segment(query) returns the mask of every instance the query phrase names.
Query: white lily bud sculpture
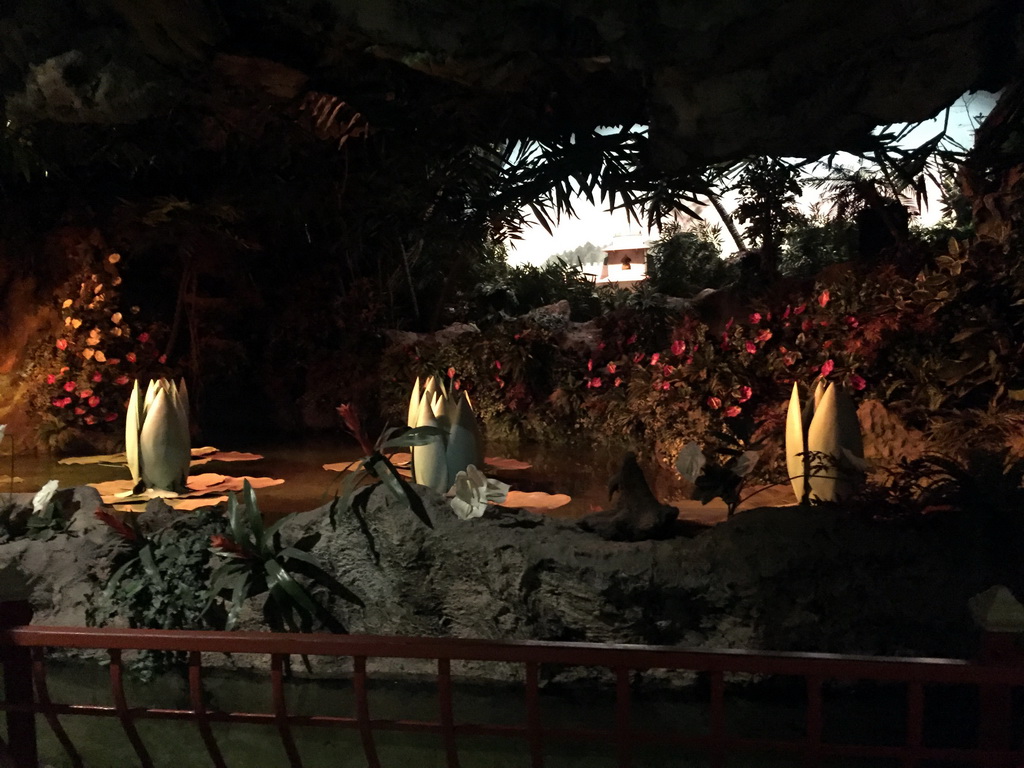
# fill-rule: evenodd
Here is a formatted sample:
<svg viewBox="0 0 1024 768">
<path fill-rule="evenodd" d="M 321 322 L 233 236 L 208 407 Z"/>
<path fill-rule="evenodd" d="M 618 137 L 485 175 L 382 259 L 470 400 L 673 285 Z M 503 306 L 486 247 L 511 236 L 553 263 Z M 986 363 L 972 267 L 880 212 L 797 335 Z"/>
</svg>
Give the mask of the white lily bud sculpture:
<svg viewBox="0 0 1024 768">
<path fill-rule="evenodd" d="M 412 447 L 413 476 L 416 483 L 430 487 L 440 493 L 445 493 L 455 482 L 457 475 L 471 465 L 483 465 L 483 441 L 469 397 L 464 393 L 447 389 L 433 377 L 429 377 L 421 390 L 418 377 L 413 389 L 408 410 L 408 425 L 413 428 L 429 426 L 440 429 L 445 437 Z"/>
<path fill-rule="evenodd" d="M 482 516 L 489 504 L 501 503 L 507 499 L 510 486 L 495 479 L 487 478 L 471 463 L 465 470 L 458 472 L 450 492 L 454 496 L 449 503 L 458 518 L 464 520 Z"/>
<path fill-rule="evenodd" d="M 166 379 L 160 379 L 149 383 L 144 400 L 140 396 L 139 382 L 135 382 L 128 406 L 125 441 L 127 462 L 137 489 L 140 484 L 146 489 L 178 492 L 185 492 L 191 457 L 189 426 L 189 404 L 187 387 L 183 379 L 178 385 Z"/>
<path fill-rule="evenodd" d="M 848 497 L 867 466 L 863 458 L 863 443 L 854 403 L 838 386 L 819 379 L 809 400 L 801 407 L 798 386 L 794 383 L 788 410 L 786 428 L 786 457 L 788 474 L 798 501 L 816 500 L 832 502 Z"/>
</svg>

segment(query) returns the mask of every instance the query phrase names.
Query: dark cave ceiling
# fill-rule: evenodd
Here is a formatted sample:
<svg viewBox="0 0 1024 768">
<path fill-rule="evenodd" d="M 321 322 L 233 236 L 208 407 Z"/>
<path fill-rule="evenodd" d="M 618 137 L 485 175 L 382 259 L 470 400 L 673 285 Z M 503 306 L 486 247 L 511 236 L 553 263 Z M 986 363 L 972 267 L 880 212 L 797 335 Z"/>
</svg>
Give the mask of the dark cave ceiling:
<svg viewBox="0 0 1024 768">
<path fill-rule="evenodd" d="M 967 90 L 996 90 L 1019 77 L 1024 59 L 1024 4 L 1018 0 L 865 0 L 855 3 L 820 0 L 579 0 L 573 3 L 550 0 L 232 0 L 3 0 L 0 4 L 0 82 L 6 119 L 19 126 L 40 122 L 114 124 L 137 121 L 209 96 L 210 72 L 239 69 L 269 95 L 287 99 L 307 88 L 336 95 L 364 114 L 415 91 L 453 112 L 510 121 L 521 135 L 626 123 L 649 124 L 656 161 L 670 169 L 760 154 L 814 157 L 838 149 L 856 149 L 876 125 L 930 118 Z"/>
</svg>

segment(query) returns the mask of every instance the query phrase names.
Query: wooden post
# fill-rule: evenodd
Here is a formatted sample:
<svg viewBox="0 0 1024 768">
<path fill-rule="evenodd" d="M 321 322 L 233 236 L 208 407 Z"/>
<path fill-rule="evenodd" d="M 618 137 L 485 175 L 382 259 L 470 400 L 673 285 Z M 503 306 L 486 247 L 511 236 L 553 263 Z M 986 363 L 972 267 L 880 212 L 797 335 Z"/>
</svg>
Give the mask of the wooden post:
<svg viewBox="0 0 1024 768">
<path fill-rule="evenodd" d="M 17 647 L 2 642 L 2 634 L 11 629 L 30 624 L 33 610 L 27 601 L 0 602 L 0 662 L 3 666 L 5 701 L 10 704 L 30 705 L 34 703 L 31 652 L 29 648 Z M 31 712 L 8 711 L 6 715 L 9 751 L 15 768 L 39 768 L 36 737 L 35 714 Z"/>
<path fill-rule="evenodd" d="M 979 747 L 988 750 L 1008 750 L 1012 748 L 1012 688 L 1007 685 L 987 685 L 979 687 Z M 1017 633 L 993 631 L 986 631 L 982 634 L 979 661 L 985 665 L 1006 666 L 1015 666 L 1021 664 L 1024 659 L 1018 644 L 1021 636 Z"/>
</svg>

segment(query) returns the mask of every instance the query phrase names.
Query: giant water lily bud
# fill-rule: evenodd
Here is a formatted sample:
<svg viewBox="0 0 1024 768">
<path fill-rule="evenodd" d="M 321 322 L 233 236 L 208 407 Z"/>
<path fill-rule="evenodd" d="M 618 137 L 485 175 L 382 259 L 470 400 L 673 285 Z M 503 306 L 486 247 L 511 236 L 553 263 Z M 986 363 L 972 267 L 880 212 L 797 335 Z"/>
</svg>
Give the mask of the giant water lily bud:
<svg viewBox="0 0 1024 768">
<path fill-rule="evenodd" d="M 185 490 L 191 457 L 188 415 L 189 409 L 187 388 L 183 379 L 179 385 L 165 379 L 150 382 L 141 406 L 139 384 L 135 382 L 129 402 L 126 424 L 126 458 L 134 481 L 148 489 L 181 492 Z"/>
<path fill-rule="evenodd" d="M 849 496 L 864 467 L 863 458 L 863 443 L 853 401 L 835 384 L 828 385 L 819 380 L 807 403 L 801 408 L 798 387 L 794 384 L 787 413 L 786 434 L 786 457 L 788 474 L 798 500 L 811 499 L 823 501 L 836 501 Z"/>
<path fill-rule="evenodd" d="M 445 451 L 446 447 L 444 442 L 440 437 L 421 445 L 417 445 L 412 448 L 414 479 L 416 483 L 429 487 L 440 493 L 444 493 L 448 488 L 448 471 Z M 415 427 L 439 427 L 432 408 L 432 393 L 425 392 L 421 401 Z"/>
<path fill-rule="evenodd" d="M 428 445 L 415 447 L 413 451 L 413 475 L 417 483 L 430 486 L 442 492 L 451 487 L 456 476 L 471 464 L 483 466 L 483 439 L 469 396 L 446 387 L 434 377 L 428 377 L 421 389 L 418 377 L 411 393 L 408 415 L 409 426 L 413 428 L 426 426 L 437 427 L 445 436 Z M 445 468 L 444 480 L 441 479 L 441 464 Z"/>
</svg>

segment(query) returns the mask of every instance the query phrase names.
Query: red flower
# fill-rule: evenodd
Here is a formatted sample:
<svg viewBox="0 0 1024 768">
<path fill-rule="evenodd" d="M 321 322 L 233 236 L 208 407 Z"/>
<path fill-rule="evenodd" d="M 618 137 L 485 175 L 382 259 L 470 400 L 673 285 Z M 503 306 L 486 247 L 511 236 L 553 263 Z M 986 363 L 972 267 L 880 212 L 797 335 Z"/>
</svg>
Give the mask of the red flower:
<svg viewBox="0 0 1024 768">
<path fill-rule="evenodd" d="M 802 304 L 795 308 L 794 307 L 793 314 L 795 315 L 799 315 L 803 313 L 806 309 L 806 304 Z"/>
<path fill-rule="evenodd" d="M 125 375 L 122 375 L 117 377 L 114 381 L 115 384 L 121 386 L 128 384 L 130 381 L 129 377 Z"/>
<path fill-rule="evenodd" d="M 109 413 L 104 416 L 104 422 L 111 422 L 115 421 L 118 417 L 116 413 Z"/>
<path fill-rule="evenodd" d="M 141 343 L 145 344 L 150 340 L 150 336 L 146 331 L 138 335 L 137 340 Z"/>
<path fill-rule="evenodd" d="M 788 366 L 792 366 L 795 362 L 795 356 L 788 354 L 783 356 L 783 361 L 784 365 Z"/>
<path fill-rule="evenodd" d="M 89 379 L 94 383 L 98 383 L 102 381 L 102 374 L 99 372 L 95 372 Z"/>
<path fill-rule="evenodd" d="M 709 396 L 706 401 L 707 404 L 711 409 L 716 410 L 720 409 L 722 404 L 720 398 L 712 396 Z"/>
<path fill-rule="evenodd" d="M 87 412 L 85 408 L 80 406 L 75 406 L 74 411 L 75 415 L 83 415 Z"/>
<path fill-rule="evenodd" d="M 755 354 L 757 350 L 756 346 L 753 342 L 747 341 L 745 344 L 745 350 L 750 354 Z"/>
<path fill-rule="evenodd" d="M 661 386 L 661 389 L 666 391 L 670 390 L 671 386 L 670 382 L 666 381 L 664 381 Z"/>
<path fill-rule="evenodd" d="M 850 385 L 856 390 L 860 391 L 866 388 L 866 384 L 865 379 L 855 373 L 850 376 Z"/>
<path fill-rule="evenodd" d="M 245 551 L 233 540 L 223 535 L 215 534 L 210 537 L 211 548 L 226 553 L 236 555 L 246 556 Z"/>
<path fill-rule="evenodd" d="M 52 384 L 56 383 L 56 375 L 54 374 L 48 374 L 46 378 L 46 383 L 48 384 Z"/>
<path fill-rule="evenodd" d="M 731 418 L 738 416 L 743 411 L 737 404 L 726 409 L 723 413 L 724 417 Z"/>
<path fill-rule="evenodd" d="M 66 350 L 68 346 L 68 340 L 61 338 L 56 341 L 56 345 L 57 349 L 62 350 Z"/>
<path fill-rule="evenodd" d="M 593 361 L 592 359 L 588 359 L 587 364 L 587 368 L 588 372 L 593 370 Z"/>
<path fill-rule="evenodd" d="M 86 389 L 79 391 L 78 396 L 82 399 L 92 397 L 94 393 L 92 389 Z"/>
<path fill-rule="evenodd" d="M 77 383 L 73 381 L 67 381 L 63 386 L 64 391 L 68 392 L 72 392 L 77 388 Z"/>
<path fill-rule="evenodd" d="M 102 400 L 97 396 L 94 395 L 89 398 L 87 402 L 90 407 L 94 408 L 98 406 Z"/>
<path fill-rule="evenodd" d="M 495 360 L 494 363 L 495 368 L 499 370 L 502 368 L 502 364 L 501 364 L 500 360 Z"/>
<path fill-rule="evenodd" d="M 86 424 L 93 425 L 97 423 L 97 420 L 95 416 L 89 413 L 84 420 Z"/>
<path fill-rule="evenodd" d="M 505 387 L 505 383 L 503 379 L 499 376 L 496 376 L 495 379 L 499 386 L 499 389 L 503 389 Z"/>
<path fill-rule="evenodd" d="M 772 338 L 772 331 L 768 329 L 763 329 L 756 338 L 756 342 L 766 342 Z"/>
<path fill-rule="evenodd" d="M 671 365 L 664 365 L 662 368 L 662 375 L 667 377 L 671 375 L 673 368 Z"/>
<path fill-rule="evenodd" d="M 830 299 L 830 293 L 828 289 L 827 289 L 822 292 L 818 298 L 818 302 L 821 307 L 825 307 L 828 303 Z"/>
<path fill-rule="evenodd" d="M 125 359 L 130 363 L 134 363 L 138 360 L 135 354 L 131 352 L 130 352 L 125 355 Z"/>
<path fill-rule="evenodd" d="M 461 381 L 456 379 L 453 383 L 453 388 L 457 391 L 461 389 Z"/>
<path fill-rule="evenodd" d="M 651 355 L 650 361 L 650 365 L 654 366 L 655 365 L 657 364 L 659 359 L 660 359 L 660 353 L 655 353 Z"/>
<path fill-rule="evenodd" d="M 99 509 L 95 511 L 95 517 L 110 527 L 117 533 L 125 539 L 131 541 L 135 541 L 138 537 L 136 532 L 130 527 L 109 512 L 103 509 Z"/>
<path fill-rule="evenodd" d="M 617 364 L 611 361 L 606 367 L 609 374 L 614 374 L 617 369 Z"/>
<path fill-rule="evenodd" d="M 820 371 L 820 375 L 824 378 L 831 374 L 834 368 L 834 362 L 832 359 L 828 359 L 822 365 Z"/>
<path fill-rule="evenodd" d="M 645 357 L 644 353 L 639 353 L 639 352 L 634 354 L 633 361 L 636 365 L 642 363 Z"/>
<path fill-rule="evenodd" d="M 752 395 L 752 391 L 751 387 L 744 385 L 739 388 L 739 393 L 738 402 L 742 403 L 746 402 L 750 399 Z"/>
<path fill-rule="evenodd" d="M 163 354 L 158 357 L 158 362 L 161 364 L 166 364 L 167 360 L 167 358 L 166 354 Z"/>
<path fill-rule="evenodd" d="M 801 325 L 801 332 L 807 333 L 813 326 L 813 322 L 809 319 L 805 319 Z"/>
<path fill-rule="evenodd" d="M 848 327 L 855 329 L 859 327 L 859 322 L 856 317 L 850 315 L 845 317 L 845 321 Z"/>
<path fill-rule="evenodd" d="M 51 401 L 51 405 L 54 407 L 59 408 L 65 407 L 65 405 L 62 398 L 53 398 Z"/>
<path fill-rule="evenodd" d="M 678 356 L 682 355 L 686 349 L 686 342 L 678 339 L 673 341 L 671 348 L 672 355 Z"/>
<path fill-rule="evenodd" d="M 107 358 L 107 364 L 116 366 L 117 365 L 121 362 L 119 358 Z"/>
<path fill-rule="evenodd" d="M 631 345 L 635 343 L 637 340 L 637 336 L 636 334 L 632 334 L 626 341 L 626 345 Z"/>
<path fill-rule="evenodd" d="M 730 317 L 725 326 L 725 330 L 727 331 L 733 326 L 734 322 L 734 317 Z"/>
<path fill-rule="evenodd" d="M 757 312 L 753 312 L 749 317 L 750 323 L 756 324 L 760 322 L 762 318 L 761 314 Z"/>
<path fill-rule="evenodd" d="M 456 373 L 454 368 L 450 366 L 447 370 L 447 377 L 450 379 L 454 378 L 455 374 Z"/>
<path fill-rule="evenodd" d="M 598 377 L 594 377 L 589 381 L 589 386 L 596 388 L 600 388 L 602 385 L 602 380 Z"/>
<path fill-rule="evenodd" d="M 621 377 L 616 377 L 613 383 L 614 387 L 618 387 L 621 385 L 622 381 Z"/>
<path fill-rule="evenodd" d="M 784 320 L 788 319 L 792 311 L 791 305 L 787 305 L 787 306 L 782 315 L 782 319 Z"/>
<path fill-rule="evenodd" d="M 723 332 L 721 338 L 720 349 L 724 350 L 729 348 L 729 338 L 728 333 Z"/>
<path fill-rule="evenodd" d="M 352 436 L 356 438 L 360 445 L 361 449 L 366 455 L 370 455 L 374 453 L 374 447 L 362 427 L 358 413 L 354 406 L 350 404 L 343 404 L 337 407 L 337 411 L 342 418 L 345 427 Z"/>
</svg>

